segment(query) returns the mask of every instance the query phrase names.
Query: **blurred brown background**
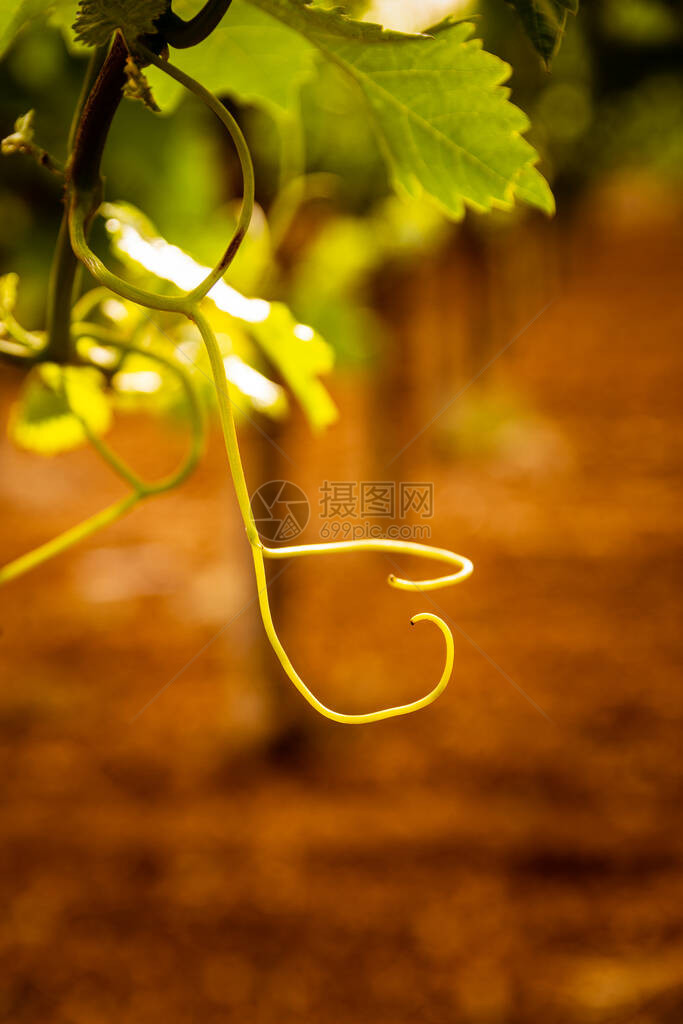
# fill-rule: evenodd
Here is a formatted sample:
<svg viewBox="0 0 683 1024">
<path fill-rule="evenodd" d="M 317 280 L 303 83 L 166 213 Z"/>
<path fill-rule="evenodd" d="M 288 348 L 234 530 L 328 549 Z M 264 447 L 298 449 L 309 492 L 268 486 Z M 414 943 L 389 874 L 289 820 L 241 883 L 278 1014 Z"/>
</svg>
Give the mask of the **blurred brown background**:
<svg viewBox="0 0 683 1024">
<path fill-rule="evenodd" d="M 473 558 L 476 574 L 461 587 L 432 595 L 455 631 L 457 670 L 443 698 L 416 716 L 354 729 L 319 719 L 294 694 L 262 636 L 247 552 L 218 434 L 196 476 L 176 494 L 151 503 L 78 549 L 3 589 L 0 640 L 2 1020 L 68 1024 L 153 1021 L 486 1024 L 678 1024 L 683 1018 L 683 875 L 679 589 L 680 567 L 681 191 L 656 173 L 605 174 L 568 196 L 554 222 L 531 216 L 505 231 L 456 229 L 436 253 L 377 274 L 371 294 L 391 341 L 369 368 L 341 367 L 330 382 L 342 419 L 315 442 L 298 412 L 276 432 L 279 452 L 252 431 L 242 429 L 250 484 L 284 476 L 304 487 L 314 506 L 323 480 L 408 479 L 435 483 L 432 541 Z M 408 618 L 430 603 L 386 588 L 387 564 L 379 555 L 289 564 L 272 587 L 277 617 L 293 661 L 321 699 L 343 710 L 367 710 L 420 696 L 439 675 L 442 643 L 430 626 L 408 630 Z M 5 439 L 0 447 L 3 562 L 115 499 L 120 487 L 87 450 L 47 460 L 17 452 Z M 183 439 L 142 418 L 125 417 L 115 436 L 142 469 L 158 469 L 180 451 Z M 0 391 L 4 423 L 21 377 L 3 366 Z M 447 403 L 448 407 L 390 467 L 387 462 Z M 301 540 L 317 540 L 316 516 Z"/>
</svg>

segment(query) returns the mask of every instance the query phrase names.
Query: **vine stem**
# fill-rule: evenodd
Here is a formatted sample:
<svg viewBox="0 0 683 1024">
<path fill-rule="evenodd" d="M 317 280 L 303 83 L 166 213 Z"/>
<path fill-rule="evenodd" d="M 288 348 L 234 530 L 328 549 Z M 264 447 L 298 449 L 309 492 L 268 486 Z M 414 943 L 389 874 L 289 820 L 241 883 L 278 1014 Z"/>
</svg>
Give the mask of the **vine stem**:
<svg viewBox="0 0 683 1024">
<path fill-rule="evenodd" d="M 82 196 L 89 195 L 88 218 L 100 202 L 101 188 L 100 167 L 103 150 L 112 120 L 122 98 L 125 81 L 124 67 L 128 52 L 122 36 L 117 33 L 111 45 L 96 48 L 90 60 L 69 133 L 69 155 L 65 175 L 65 208 L 56 244 L 48 289 L 47 328 L 47 342 L 42 358 L 59 363 L 66 363 L 69 357 L 71 341 L 70 330 L 71 308 L 81 266 L 71 246 L 68 219 L 69 195 L 76 188 Z"/>
<path fill-rule="evenodd" d="M 187 21 L 182 19 L 169 8 L 156 22 L 162 37 L 167 43 L 176 48 L 188 48 L 196 45 L 201 42 L 213 32 L 230 6 L 233 0 L 208 0 L 195 16 Z"/>
</svg>

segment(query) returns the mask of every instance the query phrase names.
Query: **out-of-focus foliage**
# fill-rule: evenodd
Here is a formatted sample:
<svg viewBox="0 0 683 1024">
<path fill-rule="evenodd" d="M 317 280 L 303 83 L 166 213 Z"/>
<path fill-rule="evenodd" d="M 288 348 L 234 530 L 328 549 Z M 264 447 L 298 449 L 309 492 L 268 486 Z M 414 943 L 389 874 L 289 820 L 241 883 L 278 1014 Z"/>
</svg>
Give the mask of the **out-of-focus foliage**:
<svg viewBox="0 0 683 1024">
<path fill-rule="evenodd" d="M 662 0 L 605 0 L 601 6 L 600 17 L 603 30 L 612 37 L 636 45 L 658 45 L 681 39 L 683 28 L 680 6 L 675 3 L 667 3 Z"/>
<path fill-rule="evenodd" d="M 18 446 L 43 455 L 52 455 L 78 447 L 87 440 L 86 430 L 97 436 L 104 434 L 111 425 L 111 409 L 104 392 L 104 378 L 97 369 L 86 367 L 63 367 L 50 363 L 44 363 L 33 369 L 26 379 L 10 420 L 9 435 Z"/>
<path fill-rule="evenodd" d="M 593 132 L 604 140 L 604 149 L 597 159 L 597 168 L 602 169 L 647 167 L 667 177 L 683 178 L 683 81 L 674 75 L 653 75 L 640 86 L 619 97 L 606 102 L 602 108 L 599 124 L 594 126 Z M 583 152 L 594 140 L 590 138 L 584 142 Z"/>
<path fill-rule="evenodd" d="M 18 290 L 19 276 L 15 273 L 10 273 L 0 277 L 0 319 L 5 316 L 12 313 L 16 305 Z"/>
<path fill-rule="evenodd" d="M 553 62 L 551 75 L 523 57 L 529 47 L 511 9 L 495 0 L 481 0 L 481 28 L 487 48 L 499 53 L 514 66 L 513 87 L 521 106 L 529 110 L 532 124 L 531 140 L 544 155 L 544 167 L 555 188 L 577 191 L 606 174 L 644 169 L 673 181 L 680 181 L 683 165 L 680 158 L 683 33 L 675 4 L 657 0 L 599 0 L 581 6 L 579 17 L 568 19 L 564 41 Z"/>
<path fill-rule="evenodd" d="M 324 224 L 293 269 L 290 288 L 292 304 L 302 318 L 316 326 L 333 346 L 341 361 L 353 363 L 365 361 L 380 347 L 384 337 L 383 325 L 372 307 L 372 280 L 384 265 L 409 260 L 432 250 L 448 237 L 446 222 L 431 205 L 418 202 L 405 202 L 390 196 L 362 216 L 334 216 Z"/>
<path fill-rule="evenodd" d="M 333 369 L 333 351 L 319 334 L 307 325 L 297 324 L 288 308 L 280 303 L 272 303 L 267 319 L 250 325 L 250 332 L 300 402 L 314 431 L 321 430 L 337 419 L 337 410 L 325 387 L 319 379 L 320 375 L 328 374 Z"/>
<path fill-rule="evenodd" d="M 42 21 L 53 13 L 66 18 L 75 11 L 75 5 L 73 0 L 19 0 L 18 4 L 11 0 L 0 0 L 0 57 L 19 33 L 27 26 L 36 21 Z"/>
<path fill-rule="evenodd" d="M 9 273 L 0 277 L 0 340 L 6 352 L 20 355 L 29 350 L 39 350 L 43 347 L 44 339 L 42 332 L 33 332 L 24 330 L 15 318 L 15 309 L 18 301 L 19 277 L 16 273 Z"/>
</svg>

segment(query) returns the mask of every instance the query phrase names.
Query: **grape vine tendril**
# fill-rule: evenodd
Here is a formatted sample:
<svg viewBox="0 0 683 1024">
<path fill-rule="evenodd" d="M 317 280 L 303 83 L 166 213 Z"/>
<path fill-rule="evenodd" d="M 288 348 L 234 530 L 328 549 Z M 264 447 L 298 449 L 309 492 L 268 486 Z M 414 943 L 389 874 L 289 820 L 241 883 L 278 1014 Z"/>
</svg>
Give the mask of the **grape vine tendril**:
<svg viewBox="0 0 683 1024">
<path fill-rule="evenodd" d="M 220 120 L 233 140 L 241 163 L 243 179 L 243 198 L 236 231 L 219 262 L 199 285 L 187 293 L 167 296 L 134 286 L 109 270 L 90 248 L 87 239 L 87 222 L 92 213 L 92 192 L 80 193 L 76 184 L 69 197 L 68 222 L 72 249 L 100 286 L 142 307 L 181 314 L 196 326 L 206 347 L 215 383 L 219 416 L 236 496 L 253 557 L 260 612 L 268 639 L 286 675 L 305 699 L 319 714 L 343 724 L 365 724 L 411 713 L 432 704 L 446 688 L 453 670 L 454 648 L 452 632 L 444 620 L 428 611 L 412 617 L 411 624 L 427 621 L 434 623 L 444 636 L 446 651 L 444 666 L 438 682 L 425 696 L 409 703 L 362 714 L 347 714 L 335 711 L 320 702 L 297 673 L 280 640 L 273 621 L 268 595 L 265 560 L 365 551 L 406 554 L 444 562 L 456 572 L 417 582 L 389 575 L 388 585 L 403 591 L 428 591 L 465 581 L 473 571 L 472 563 L 462 556 L 430 545 L 385 539 L 349 541 L 271 548 L 263 544 L 256 527 L 240 452 L 224 364 L 216 336 L 199 303 L 224 274 L 236 254 L 248 228 L 254 207 L 254 174 L 250 153 L 238 124 L 226 108 L 199 83 L 138 41 L 134 48 L 135 56 L 171 76 L 208 106 Z M 186 459 L 171 477 L 155 483 L 143 480 L 80 420 L 88 439 L 98 453 L 133 490 L 130 495 L 39 548 L 0 569 L 0 584 L 14 578 L 122 516 L 143 499 L 169 490 L 185 480 L 199 459 L 203 442 L 203 422 L 191 382 L 184 371 L 174 363 L 144 349 L 138 349 L 114 332 L 86 322 L 72 324 L 72 338 L 91 337 L 122 351 L 137 351 L 158 361 L 178 376 L 184 388 L 192 423 L 192 444 Z M 68 387 L 64 391 L 68 402 Z"/>
</svg>

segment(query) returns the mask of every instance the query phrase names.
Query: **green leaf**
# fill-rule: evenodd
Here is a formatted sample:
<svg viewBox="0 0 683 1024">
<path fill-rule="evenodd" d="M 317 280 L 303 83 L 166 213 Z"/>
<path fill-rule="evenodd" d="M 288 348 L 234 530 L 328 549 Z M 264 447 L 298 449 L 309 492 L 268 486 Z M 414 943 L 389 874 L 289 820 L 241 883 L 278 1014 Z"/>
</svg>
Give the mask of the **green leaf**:
<svg viewBox="0 0 683 1024">
<path fill-rule="evenodd" d="M 516 198 L 530 205 L 550 213 L 555 211 L 555 201 L 551 190 L 548 184 L 541 174 L 531 165 L 527 165 L 521 172 L 515 183 L 515 194 Z"/>
<path fill-rule="evenodd" d="M 578 14 L 578 0 L 508 0 L 516 9 L 527 33 L 537 51 L 548 64 L 557 51 L 565 30 L 568 13 Z"/>
<path fill-rule="evenodd" d="M 166 0 L 80 0 L 76 19 L 73 26 L 77 41 L 93 46 L 105 45 L 117 29 L 121 29 L 131 42 L 139 36 L 154 33 L 155 29 L 154 21 L 166 10 Z"/>
<path fill-rule="evenodd" d="M 479 210 L 511 207 L 516 197 L 552 213 L 554 206 L 550 190 L 534 167 L 538 154 L 520 135 L 529 127 L 526 116 L 508 101 L 508 90 L 500 87 L 510 74 L 509 65 L 482 50 L 480 41 L 471 38 L 472 25 L 447 20 L 427 35 L 411 35 L 395 32 L 296 0 L 234 0 L 228 14 L 210 38 L 194 50 L 174 52 L 173 61 L 216 92 L 261 105 L 278 118 L 297 115 L 300 85 L 312 76 L 321 58 L 334 64 L 359 88 L 368 115 L 374 126 L 397 189 L 410 197 L 426 197 L 450 217 L 461 218 L 467 205 Z M 158 104 L 163 108 L 179 98 L 175 86 L 164 84 L 164 74 L 151 68 L 150 79 Z"/>
<path fill-rule="evenodd" d="M 495 208 L 509 209 L 513 205 L 518 179 L 523 181 L 521 197 L 549 213 L 554 209 L 549 190 L 535 180 L 541 176 L 532 168 L 538 158 L 532 146 L 520 136 L 529 127 L 525 114 L 508 101 L 509 91 L 501 87 L 510 75 L 509 65 L 482 50 L 480 40 L 470 38 L 474 26 L 446 19 L 427 36 L 410 36 L 346 18 L 338 13 L 311 7 L 302 0 L 248 0 L 256 6 L 293 27 L 327 59 L 335 63 L 354 80 L 362 92 L 397 189 L 414 198 L 427 197 L 452 218 L 461 218 L 467 205 L 482 212 Z"/>
<path fill-rule="evenodd" d="M 62 367 L 56 364 L 44 363 L 32 370 L 25 382 L 18 402 L 12 410 L 9 427 L 9 436 L 19 447 L 44 455 L 52 455 L 75 448 L 87 441 L 86 424 L 89 431 L 98 436 L 105 434 L 111 423 L 111 410 L 103 390 L 104 378 L 97 370 L 83 367 Z"/>
<path fill-rule="evenodd" d="M 299 90 L 302 83 L 314 73 L 316 57 L 315 49 L 297 32 L 242 0 L 234 0 L 228 14 L 207 40 L 197 47 L 173 52 L 172 60 L 187 73 L 199 79 L 206 88 L 223 95 L 227 94 L 263 106 L 276 118 L 297 114 Z M 183 93 L 182 87 L 154 67 L 146 70 L 156 99 L 163 111 L 172 110 Z M 180 0 L 173 8 L 180 16 L 188 16 L 196 10 L 196 3 Z"/>
</svg>

